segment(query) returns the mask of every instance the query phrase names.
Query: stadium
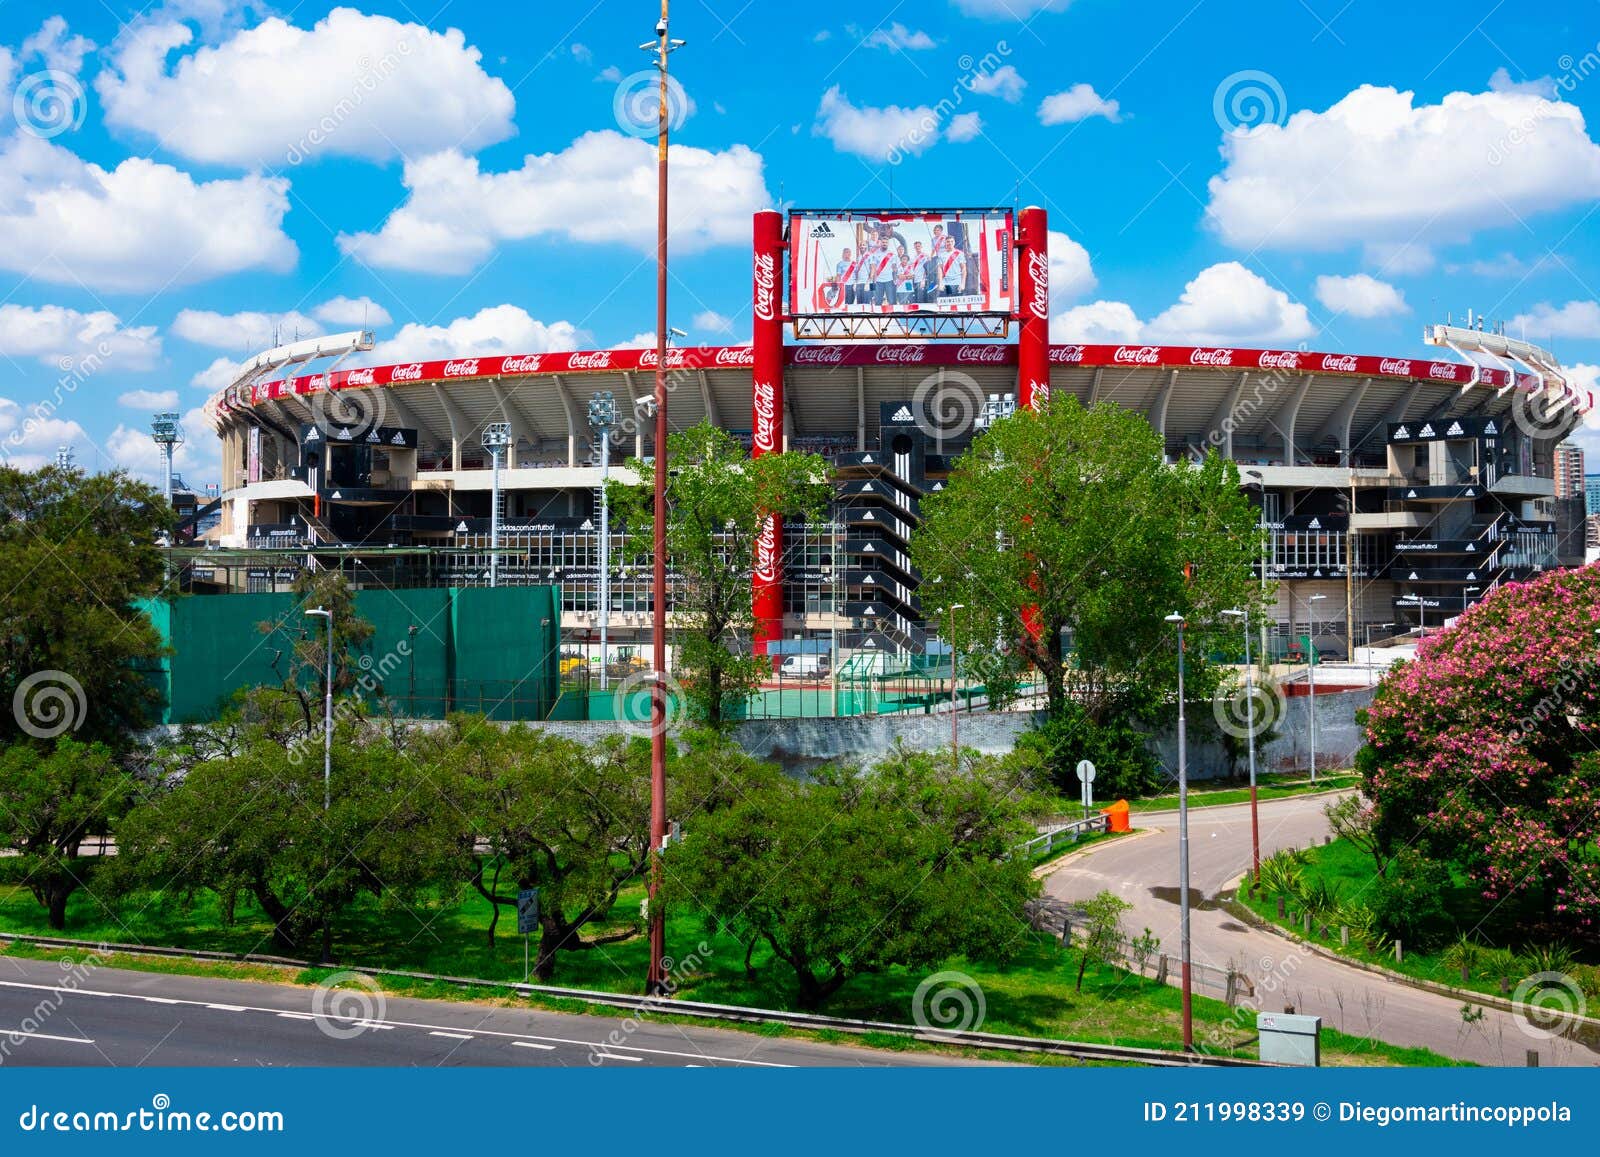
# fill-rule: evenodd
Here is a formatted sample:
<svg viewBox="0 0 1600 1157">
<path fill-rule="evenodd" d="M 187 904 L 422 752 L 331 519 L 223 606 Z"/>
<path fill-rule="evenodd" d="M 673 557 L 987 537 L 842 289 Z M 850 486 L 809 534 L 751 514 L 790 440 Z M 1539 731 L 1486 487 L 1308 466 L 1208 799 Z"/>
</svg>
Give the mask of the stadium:
<svg viewBox="0 0 1600 1157">
<path fill-rule="evenodd" d="M 1236 462 L 1269 535 L 1259 570 L 1278 585 L 1266 642 L 1279 657 L 1294 657 L 1306 635 L 1331 657 L 1349 657 L 1366 641 L 1439 625 L 1499 584 L 1572 562 L 1555 494 L 1554 449 L 1593 403 L 1543 350 L 1471 324 L 1429 326 L 1424 339 L 1453 356 L 1439 360 L 1297 349 L 1050 344 L 1045 213 L 1035 210 L 756 214 L 750 344 L 669 349 L 664 367 L 673 429 L 710 420 L 762 453 L 784 447 L 818 452 L 832 464 L 835 500 L 822 524 L 774 528 L 753 583 L 773 653 L 821 656 L 818 667 L 834 667 L 862 651 L 915 656 L 932 641 L 907 548 L 922 496 L 939 488 L 954 461 L 985 424 L 1011 409 L 1069 395 L 1086 405 L 1106 400 L 1147 416 L 1173 463 L 1214 449 Z M 604 615 L 610 664 L 638 653 L 649 632 L 649 568 L 609 564 L 609 607 L 600 610 L 602 476 L 629 478 L 623 460 L 653 454 L 651 409 L 658 354 L 652 349 L 535 352 L 341 369 L 374 343 L 360 332 L 286 346 L 254 358 L 206 407 L 224 447 L 219 527 L 184 551 L 184 581 L 191 591 L 280 591 L 302 567 L 338 565 L 361 585 L 559 585 L 562 648 L 594 657 Z M 857 265 L 811 251 L 820 220 L 825 235 L 858 240 L 853 251 L 923 253 L 903 243 L 909 230 L 942 221 L 970 252 L 948 309 L 907 274 L 904 293 L 853 292 Z M 626 560 L 622 530 L 611 530 L 608 559 Z M 956 248 L 933 233 L 933 253 Z"/>
</svg>

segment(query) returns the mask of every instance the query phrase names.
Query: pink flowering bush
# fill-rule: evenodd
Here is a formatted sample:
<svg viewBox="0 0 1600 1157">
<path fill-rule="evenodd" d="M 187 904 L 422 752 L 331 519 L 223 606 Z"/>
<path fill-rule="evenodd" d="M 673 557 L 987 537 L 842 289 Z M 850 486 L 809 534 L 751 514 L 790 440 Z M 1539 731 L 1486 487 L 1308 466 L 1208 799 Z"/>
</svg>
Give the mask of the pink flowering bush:
<svg viewBox="0 0 1600 1157">
<path fill-rule="evenodd" d="M 1385 679 L 1365 717 L 1369 745 L 1358 760 L 1375 813 L 1374 836 L 1387 856 L 1411 846 L 1432 860 L 1454 863 L 1476 882 L 1489 902 L 1533 898 L 1553 930 L 1593 940 L 1600 938 L 1600 860 L 1595 843 L 1600 806 L 1600 564 L 1499 588 L 1447 630 L 1423 642 L 1415 661 L 1400 666 Z"/>
</svg>

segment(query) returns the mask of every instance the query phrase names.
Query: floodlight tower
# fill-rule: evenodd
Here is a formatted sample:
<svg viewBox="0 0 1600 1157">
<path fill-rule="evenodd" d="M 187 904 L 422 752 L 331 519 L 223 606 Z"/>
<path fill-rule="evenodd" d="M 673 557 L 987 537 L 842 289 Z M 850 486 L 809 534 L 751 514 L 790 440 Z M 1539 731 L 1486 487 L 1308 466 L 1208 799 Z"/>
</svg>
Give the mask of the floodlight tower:
<svg viewBox="0 0 1600 1157">
<path fill-rule="evenodd" d="M 511 444 L 512 439 L 509 422 L 493 422 L 486 425 L 481 439 L 482 445 L 491 453 L 493 474 L 492 480 L 490 586 L 497 587 L 498 573 L 501 491 L 500 484 L 501 453 Z"/>
<path fill-rule="evenodd" d="M 173 458 L 176 446 L 183 443 L 184 437 L 179 414 L 175 412 L 164 412 L 154 415 L 151 426 L 153 440 L 157 445 L 162 455 L 164 471 L 163 494 L 170 506 L 172 499 Z"/>
<path fill-rule="evenodd" d="M 610 433 L 617 423 L 615 394 L 612 390 L 598 391 L 591 397 L 587 409 L 588 422 L 600 442 L 601 479 L 599 521 L 599 542 L 598 613 L 600 644 L 600 686 L 603 691 L 608 687 L 607 666 L 608 630 L 610 608 L 609 557 L 609 499 L 606 490 L 609 474 L 609 443 Z"/>
</svg>

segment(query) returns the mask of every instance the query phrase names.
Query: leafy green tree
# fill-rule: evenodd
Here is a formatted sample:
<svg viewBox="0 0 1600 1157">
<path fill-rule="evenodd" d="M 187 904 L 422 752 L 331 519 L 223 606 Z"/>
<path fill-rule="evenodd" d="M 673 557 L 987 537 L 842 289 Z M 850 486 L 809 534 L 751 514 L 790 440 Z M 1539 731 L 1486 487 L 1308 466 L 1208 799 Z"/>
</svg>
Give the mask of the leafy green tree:
<svg viewBox="0 0 1600 1157">
<path fill-rule="evenodd" d="M 1133 906 L 1110 891 L 1103 890 L 1082 904 L 1085 917 L 1079 941 L 1080 959 L 1076 980 L 1076 991 L 1081 992 L 1084 977 L 1090 962 L 1106 968 L 1120 962 L 1125 935 L 1121 922 L 1122 914 Z M 1146 938 L 1150 935 L 1148 927 L 1145 931 Z"/>
<path fill-rule="evenodd" d="M 670 567 L 676 576 L 670 625 L 676 653 L 676 673 L 697 718 L 716 728 L 739 709 L 771 668 L 766 660 L 752 652 L 756 637 L 751 578 L 756 566 L 757 541 L 766 511 L 788 518 L 816 518 L 824 508 L 828 493 L 826 464 L 818 455 L 790 452 L 748 458 L 738 440 L 707 421 L 669 437 L 668 520 L 666 536 Z M 613 482 L 609 492 L 615 509 L 626 525 L 637 557 L 645 557 L 652 548 L 654 461 L 629 460 L 628 466 L 640 476 L 637 486 Z"/>
<path fill-rule="evenodd" d="M 173 514 L 158 492 L 122 473 L 94 474 L 51 466 L 31 473 L 0 465 L 0 657 L 0 701 L 12 709 L 0 711 L 0 744 L 30 740 L 45 744 L 70 730 L 80 740 L 124 746 L 130 734 L 149 726 L 162 706 L 160 693 L 148 675 L 164 652 L 158 631 L 136 602 L 161 593 L 165 569 L 156 538 L 173 525 Z"/>
<path fill-rule="evenodd" d="M 1176 683 L 1176 656 L 1166 615 L 1177 611 L 1189 618 L 1189 692 L 1206 696 L 1215 677 L 1204 657 L 1233 626 L 1218 615 L 1225 608 L 1258 604 L 1261 593 L 1251 569 L 1260 544 L 1256 515 L 1240 491 L 1236 466 L 1212 453 L 1199 463 L 1165 464 L 1161 438 L 1141 416 L 1104 401 L 1086 409 L 1070 396 L 1060 396 L 1041 412 L 1023 410 L 989 428 L 958 461 L 945 488 L 922 502 L 923 523 L 913 535 L 912 556 L 923 574 L 923 599 L 933 610 L 957 601 L 967 608 L 955 617 L 955 644 L 969 663 L 1002 667 L 1020 660 L 1038 670 L 1047 688 L 1050 714 L 1061 716 L 1072 699 L 1096 727 L 1114 717 L 1139 718 L 1169 703 Z"/>
<path fill-rule="evenodd" d="M 766 946 L 794 975 L 800 1007 L 816 1008 L 852 977 L 898 965 L 926 968 L 956 953 L 1004 961 L 1027 937 L 1022 907 L 1038 890 L 1027 859 L 1012 850 L 1031 835 L 1030 798 L 990 760 L 971 761 L 959 771 L 940 756 L 897 751 L 873 771 L 825 770 L 810 785 L 780 778 L 753 789 L 736 802 L 699 818 L 665 857 L 666 895 L 702 913 L 709 927 Z"/>
<path fill-rule="evenodd" d="M 48 913 L 48 925 L 57 931 L 66 927 L 66 906 L 73 893 L 86 885 L 105 859 L 79 855 L 85 837 L 108 832 L 111 823 L 126 811 L 137 795 L 137 783 L 119 767 L 110 749 L 101 743 L 85 744 L 62 735 L 50 749 L 34 743 L 16 743 L 0 751 L 0 846 L 17 850 L 24 869 L 24 884 Z"/>
<path fill-rule="evenodd" d="M 299 704 L 308 726 L 321 719 L 321 707 L 328 654 L 328 632 L 326 620 L 304 614 L 310 607 L 333 610 L 333 691 L 335 698 L 352 697 L 358 687 L 365 689 L 373 680 L 360 663 L 375 633 L 375 626 L 356 611 L 354 588 L 340 571 L 321 570 L 298 574 L 292 587 L 297 602 L 281 619 L 258 622 L 257 629 L 276 649 L 274 666 L 283 676 L 282 689 Z"/>
</svg>

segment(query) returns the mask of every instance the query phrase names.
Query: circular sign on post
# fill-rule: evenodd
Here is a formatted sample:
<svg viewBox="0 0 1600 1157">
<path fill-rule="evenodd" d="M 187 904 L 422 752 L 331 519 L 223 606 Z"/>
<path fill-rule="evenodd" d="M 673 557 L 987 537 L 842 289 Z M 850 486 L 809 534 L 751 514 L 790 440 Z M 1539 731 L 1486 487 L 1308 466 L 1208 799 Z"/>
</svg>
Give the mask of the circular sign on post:
<svg viewBox="0 0 1600 1157">
<path fill-rule="evenodd" d="M 1095 766 L 1090 760 L 1084 759 L 1079 762 L 1076 767 L 1076 773 L 1081 782 L 1090 783 L 1094 782 L 1096 771 Z"/>
</svg>

